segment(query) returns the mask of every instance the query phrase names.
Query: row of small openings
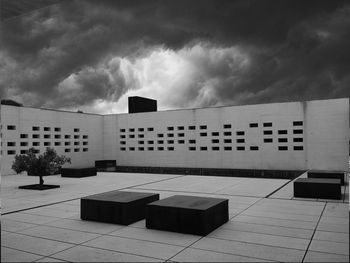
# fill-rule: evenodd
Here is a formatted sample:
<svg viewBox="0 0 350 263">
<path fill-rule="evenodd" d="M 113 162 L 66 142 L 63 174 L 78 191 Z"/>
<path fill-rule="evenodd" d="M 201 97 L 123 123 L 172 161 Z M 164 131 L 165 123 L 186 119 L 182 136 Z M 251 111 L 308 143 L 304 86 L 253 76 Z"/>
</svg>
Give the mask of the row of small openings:
<svg viewBox="0 0 350 263">
<path fill-rule="evenodd" d="M 166 147 L 168 148 L 162 147 L 156 147 L 158 148 L 152 147 L 146 147 L 148 148 L 142 147 L 137 147 L 139 148 L 133 147 L 129 147 L 128 150 L 131 151 L 135 151 L 136 149 L 140 151 L 144 151 L 146 149 L 149 151 L 154 151 L 156 149 L 160 151 L 164 151 L 162 150 L 167 149 L 169 151 L 173 151 L 175 150 L 174 147 Z M 121 151 L 125 151 L 128 149 L 125 147 L 121 147 L 120 149 Z"/>
<path fill-rule="evenodd" d="M 145 130 L 145 128 L 138 128 L 137 130 L 140 132 L 144 132 Z M 148 129 L 147 127 L 147 131 L 154 131 L 154 128 L 153 127 L 149 127 Z M 135 132 L 136 129 L 134 128 L 129 128 L 129 132 Z M 120 132 L 126 132 L 126 129 L 120 129 Z"/>
<path fill-rule="evenodd" d="M 288 138 L 278 138 L 278 142 L 280 143 L 284 143 L 288 142 Z M 264 143 L 273 143 L 273 139 L 271 138 L 264 138 Z M 293 138 L 293 142 L 303 142 L 303 138 L 301 137 L 299 138 Z"/>
<path fill-rule="evenodd" d="M 293 121 L 293 126 L 303 126 L 303 121 Z M 259 127 L 259 124 L 257 123 L 249 123 L 249 127 L 251 128 L 255 128 Z M 266 122 L 268 123 L 263 123 L 263 127 L 272 127 L 272 122 Z"/>
<path fill-rule="evenodd" d="M 245 143 L 245 139 L 236 139 L 236 142 L 239 143 Z M 189 142 L 187 143 L 192 144 L 196 144 L 196 140 L 192 139 L 187 141 Z M 215 143 L 220 143 L 220 140 L 218 139 L 212 139 L 211 142 L 217 144 Z M 232 143 L 232 139 L 226 139 L 225 138 L 224 143 Z M 174 144 L 175 141 L 173 140 L 167 140 L 167 143 L 170 144 Z M 164 140 L 157 140 L 157 143 L 160 144 L 164 144 Z M 182 144 L 185 143 L 185 140 L 178 140 L 178 143 Z M 146 142 L 149 144 L 154 144 L 154 141 L 152 140 Z M 145 141 L 138 141 L 138 144 L 145 144 Z M 120 144 L 126 144 L 126 141 L 120 141 Z"/>
<path fill-rule="evenodd" d="M 16 130 L 16 126 L 14 125 L 7 125 L 7 130 Z M 38 126 L 32 126 L 32 131 L 40 131 L 40 127 Z M 56 132 L 60 132 L 61 130 L 61 128 L 59 127 L 54 127 L 54 131 Z M 43 130 L 46 131 L 51 131 L 51 127 L 43 127 Z M 80 129 L 78 128 L 74 128 L 73 131 L 76 132 L 80 132 Z"/>
<path fill-rule="evenodd" d="M 278 142 L 281 143 L 283 143 L 288 142 L 288 138 L 278 138 Z M 270 138 L 264 138 L 264 142 L 267 143 L 272 143 L 274 139 Z M 293 142 L 303 142 L 303 138 L 293 138 Z M 236 139 L 236 143 L 245 143 L 245 139 Z M 226 143 L 232 143 L 232 139 L 224 139 L 223 142 Z M 217 144 L 215 143 L 220 143 L 220 140 L 218 139 L 212 139 L 211 142 Z M 196 142 L 196 140 L 195 140 L 191 139 L 193 140 L 188 140 L 188 143 L 191 144 L 195 144 Z M 164 144 L 164 140 L 157 140 L 157 143 L 160 144 Z M 167 143 L 170 144 L 174 144 L 174 140 L 167 140 Z M 149 140 L 148 142 L 147 140 L 147 144 L 154 144 L 154 142 L 153 140 Z M 178 143 L 182 144 L 185 143 L 185 140 L 178 140 Z M 145 144 L 145 141 L 138 141 L 138 144 Z M 120 144 L 126 144 L 126 141 L 120 141 Z"/>
<path fill-rule="evenodd" d="M 71 149 L 69 148 L 65 148 L 64 151 L 67 152 L 71 152 Z M 80 152 L 80 148 L 74 148 L 74 152 Z M 84 152 L 87 152 L 88 150 L 88 148 L 82 148 L 83 153 Z"/>
<path fill-rule="evenodd" d="M 293 134 L 303 134 L 303 130 L 301 129 L 295 129 L 294 131 L 293 129 Z M 270 130 L 265 130 L 263 131 L 264 135 L 272 135 L 274 131 Z M 288 131 L 286 130 L 278 130 L 278 134 L 281 135 L 289 134 L 288 133 Z M 237 131 L 236 134 L 238 136 L 242 136 L 245 134 L 244 131 Z M 232 136 L 232 132 L 226 132 L 228 131 L 222 133 L 225 136 Z M 220 133 L 218 132 L 211 132 L 211 135 L 217 137 L 215 136 L 220 136 Z M 201 132 L 200 135 L 201 137 L 205 137 L 209 134 L 206 132 Z M 185 133 L 178 133 L 177 136 L 180 137 L 185 137 Z M 121 139 L 125 139 L 127 135 L 123 134 L 119 136 Z M 168 132 L 167 137 L 174 137 L 174 135 L 173 133 L 169 133 Z M 144 134 L 138 134 L 137 138 L 144 138 Z M 133 134 L 129 134 L 129 138 L 135 138 L 137 137 Z M 164 134 L 157 134 L 157 137 L 161 138 L 164 137 Z"/>
<path fill-rule="evenodd" d="M 241 136 L 245 135 L 245 132 L 243 131 L 237 131 L 236 134 L 237 136 Z M 216 137 L 217 136 L 221 135 L 220 134 L 219 132 L 212 132 L 211 135 Z M 233 134 L 230 132 L 223 132 L 224 136 L 230 136 Z M 185 137 L 185 133 L 178 133 L 177 136 L 180 137 Z M 164 134 L 160 133 L 156 135 L 159 138 L 163 138 L 164 136 Z M 169 133 L 168 132 L 167 137 L 174 137 L 174 135 L 173 133 Z M 123 134 L 119 136 L 121 139 L 125 139 L 126 137 L 127 136 Z M 207 136 L 207 133 L 200 133 L 200 136 L 204 137 Z M 129 138 L 136 138 L 134 134 L 129 134 Z M 138 134 L 138 138 L 144 138 L 144 134 Z"/>
<path fill-rule="evenodd" d="M 26 139 L 28 138 L 28 134 L 20 134 L 20 138 L 22 139 Z M 44 134 L 43 137 L 45 139 L 49 139 L 51 138 L 51 134 Z M 40 139 L 40 134 L 32 134 L 32 138 L 38 139 L 39 137 Z M 55 134 L 54 137 L 56 139 L 60 139 L 62 138 L 61 134 Z M 80 139 L 80 135 L 74 135 L 73 139 Z M 71 135 L 65 135 L 64 138 L 67 139 L 71 139 Z M 88 135 L 82 135 L 82 139 L 88 139 Z"/>
<path fill-rule="evenodd" d="M 16 146 L 16 142 L 7 142 L 7 146 L 10 147 L 14 147 Z M 20 146 L 22 147 L 26 147 L 30 144 L 27 142 L 20 142 Z M 32 142 L 32 146 L 40 146 L 40 142 L 34 141 L 36 142 Z M 43 146 L 51 146 L 51 142 L 43 142 Z M 62 144 L 62 142 L 54 142 L 54 146 L 61 146 Z M 71 145 L 71 142 L 64 142 L 64 146 Z M 88 145 L 88 143 L 89 142 L 86 141 L 82 142 L 82 145 Z M 80 145 L 80 142 L 74 142 L 74 145 Z"/>
<path fill-rule="evenodd" d="M 152 151 L 156 149 L 160 151 L 162 151 L 166 149 L 170 151 L 174 151 L 174 147 L 129 147 L 128 150 L 131 151 L 135 151 L 136 149 L 140 151 L 144 151 L 146 149 L 150 151 Z M 253 151 L 257 151 L 259 150 L 258 146 L 250 146 L 250 150 Z M 209 147 L 203 146 L 198 148 L 202 151 L 207 151 Z M 225 147 L 222 148 L 226 151 L 231 151 L 233 148 L 229 146 Z M 238 150 L 239 151 L 245 150 L 245 147 L 240 146 L 235 148 Z M 197 147 L 188 147 L 189 151 L 196 151 L 197 149 Z M 220 147 L 212 147 L 210 148 L 214 151 L 220 151 Z M 121 152 L 122 151 L 126 151 L 128 149 L 125 147 L 120 147 Z"/>
<path fill-rule="evenodd" d="M 174 151 L 174 147 L 146 147 L 128 147 L 129 151 L 135 151 L 136 149 L 140 151 L 144 151 L 146 149 L 149 151 L 153 151 L 156 149 L 162 152 L 165 148 L 166 149 L 170 151 Z M 295 146 L 293 147 L 294 151 L 301 151 L 303 150 L 303 146 Z M 251 151 L 258 151 L 260 147 L 256 146 L 250 146 L 249 149 Z M 288 150 L 288 146 L 279 146 L 278 149 L 280 151 L 286 151 Z M 225 146 L 224 148 L 223 146 L 223 150 L 228 151 L 232 151 L 234 147 L 229 146 Z M 245 151 L 246 147 L 244 146 L 237 146 L 236 149 L 238 151 Z M 204 146 L 199 148 L 200 151 L 206 151 L 210 148 L 209 147 Z M 189 151 L 196 151 L 198 147 L 188 147 Z M 214 151 L 220 151 L 220 147 L 210 147 Z M 126 151 L 128 149 L 125 147 L 120 147 L 121 152 L 122 151 Z"/>
<path fill-rule="evenodd" d="M 294 129 L 293 132 L 293 134 L 303 134 L 303 129 Z M 284 135 L 288 134 L 288 130 L 278 130 L 278 135 Z M 273 131 L 271 130 L 264 130 L 263 133 L 265 135 L 272 135 L 273 133 Z"/>
<path fill-rule="evenodd" d="M 174 131 L 175 129 L 176 128 L 172 126 L 168 126 L 167 129 L 169 131 Z M 198 127 L 203 130 L 206 129 L 207 129 L 207 125 L 202 125 Z M 177 126 L 177 130 L 185 130 L 185 127 L 183 126 Z M 188 126 L 188 130 L 195 130 L 196 126 Z M 137 130 L 134 128 L 128 128 L 129 132 L 134 132 Z M 137 131 L 141 132 L 145 131 L 145 128 L 138 128 Z M 154 131 L 154 129 L 153 127 L 149 127 L 148 129 L 147 127 L 147 131 Z M 124 128 L 119 130 L 121 131 L 119 132 L 126 132 L 126 129 Z"/>
<path fill-rule="evenodd" d="M 16 155 L 16 150 L 8 150 L 7 153 L 7 155 Z M 20 150 L 20 154 L 25 154 L 29 151 L 27 150 Z M 80 152 L 80 148 L 73 148 L 74 152 Z M 88 148 L 82 148 L 83 153 L 88 151 Z M 35 148 L 34 153 L 40 153 L 40 150 Z M 66 147 L 65 152 L 71 152 L 71 149 L 67 148 Z"/>
<path fill-rule="evenodd" d="M 301 126 L 303 125 L 303 121 L 293 121 L 293 126 Z M 272 122 L 266 122 L 268 123 L 263 123 L 263 127 L 272 127 Z M 230 124 L 224 124 L 223 127 L 224 129 L 228 129 L 232 128 L 232 125 Z M 250 122 L 249 127 L 253 128 L 254 127 L 258 127 L 258 123 L 251 123 Z M 207 125 L 200 125 L 198 129 L 203 130 L 207 129 Z M 192 125 L 190 126 L 188 126 L 188 130 L 195 130 L 196 128 L 196 126 Z M 168 126 L 167 129 L 168 131 L 172 131 L 176 128 L 173 126 Z M 185 128 L 185 126 L 177 126 L 177 130 L 184 130 Z M 140 133 L 141 132 L 145 131 L 145 128 L 139 128 L 137 129 Z M 134 128 L 129 128 L 129 132 L 135 132 L 136 129 Z M 147 131 L 152 131 L 155 129 L 152 127 L 148 128 L 147 127 Z M 124 129 L 120 129 L 120 132 L 126 132 L 126 129 L 122 128 Z"/>
</svg>

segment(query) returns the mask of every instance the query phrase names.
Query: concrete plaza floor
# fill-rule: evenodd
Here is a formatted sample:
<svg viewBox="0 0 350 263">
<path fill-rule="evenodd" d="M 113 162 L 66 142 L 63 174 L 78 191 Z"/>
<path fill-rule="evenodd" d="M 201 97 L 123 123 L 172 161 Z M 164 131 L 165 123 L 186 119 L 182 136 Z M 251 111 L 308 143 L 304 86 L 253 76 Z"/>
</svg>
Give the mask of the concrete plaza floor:
<svg viewBox="0 0 350 263">
<path fill-rule="evenodd" d="M 288 180 L 177 175 L 118 173 L 98 173 L 98 176 L 83 178 L 63 178 L 57 175 L 44 178 L 47 184 L 59 184 L 62 188 L 43 191 L 23 190 L 17 188 L 21 185 L 37 183 L 38 178 L 21 175 L 1 176 L 1 262 L 21 262 L 118 262 L 122 261 L 133 262 L 139 261 L 144 262 L 200 262 L 263 262 L 267 261 L 312 262 L 349 262 L 349 213 L 348 176 L 346 186 L 343 187 L 344 199 L 339 201 L 329 200 L 316 200 L 296 199 L 292 197 L 292 182 Z M 179 194 L 225 198 L 229 198 L 229 221 L 205 237 L 146 229 L 145 219 L 128 226 L 93 222 L 80 220 L 80 197 L 118 189 L 131 191 L 160 193 L 161 198 Z"/>
</svg>

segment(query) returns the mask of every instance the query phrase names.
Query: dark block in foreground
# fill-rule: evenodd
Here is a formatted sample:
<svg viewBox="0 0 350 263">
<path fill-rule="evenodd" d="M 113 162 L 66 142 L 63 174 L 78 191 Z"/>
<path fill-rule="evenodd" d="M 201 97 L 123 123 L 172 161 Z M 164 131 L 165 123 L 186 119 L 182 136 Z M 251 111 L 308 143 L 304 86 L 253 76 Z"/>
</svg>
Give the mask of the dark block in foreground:
<svg viewBox="0 0 350 263">
<path fill-rule="evenodd" d="M 201 197 L 176 195 L 174 196 L 151 203 L 146 206 L 146 228 L 170 231 L 191 234 L 200 235 L 204 236 L 223 224 L 229 220 L 228 207 L 228 199 L 224 199 Z"/>
<path fill-rule="evenodd" d="M 341 185 L 344 185 L 344 174 L 343 172 L 325 171 L 308 171 L 308 178 L 321 178 L 336 179 L 340 179 L 341 181 Z"/>
<path fill-rule="evenodd" d="M 145 210 L 146 204 L 159 200 L 159 194 L 135 192 L 115 191 L 111 191 L 105 193 L 88 196 L 81 199 L 81 219 L 95 221 L 127 225 L 136 222 L 145 218 Z"/>
<path fill-rule="evenodd" d="M 97 172 L 95 167 L 89 167 L 87 168 L 61 168 L 61 177 L 82 178 L 80 177 L 96 176 L 97 174 Z"/>
<path fill-rule="evenodd" d="M 294 197 L 309 198 L 314 198 L 335 199 L 341 199 L 341 183 L 340 179 L 331 179 L 309 178 L 299 178 L 294 181 Z"/>
</svg>

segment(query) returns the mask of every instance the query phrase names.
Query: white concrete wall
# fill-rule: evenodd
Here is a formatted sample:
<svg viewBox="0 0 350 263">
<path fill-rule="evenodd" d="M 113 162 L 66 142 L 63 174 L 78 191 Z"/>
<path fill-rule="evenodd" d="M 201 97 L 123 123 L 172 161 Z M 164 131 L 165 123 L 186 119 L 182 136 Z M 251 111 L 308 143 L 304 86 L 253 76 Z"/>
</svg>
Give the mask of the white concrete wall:
<svg viewBox="0 0 350 263">
<path fill-rule="evenodd" d="M 1 117 L 3 140 L 1 170 L 3 174 L 13 173 L 11 167 L 14 155 L 8 155 L 8 150 L 15 150 L 18 155 L 21 150 L 30 148 L 33 142 L 40 141 L 40 151 L 45 150 L 44 141 L 49 141 L 59 154 L 64 154 L 72 158 L 72 166 L 92 166 L 95 160 L 104 159 L 116 159 L 118 165 L 135 166 L 149 166 L 209 168 L 261 169 L 296 170 L 312 169 L 319 170 L 347 170 L 349 154 L 348 150 L 349 132 L 349 99 L 330 100 L 252 105 L 141 113 L 109 115 L 99 115 L 87 114 L 1 105 Z M 74 141 L 85 142 L 82 138 L 74 140 L 74 128 L 80 128 L 79 136 L 88 135 L 88 152 L 82 152 L 84 145 L 74 146 Z M 20 139 L 20 133 L 29 134 L 29 139 Z M 7 125 L 15 125 L 17 130 L 7 130 Z M 25 147 L 20 146 L 20 141 L 27 141 L 29 145 Z M 293 121 L 302 121 L 302 126 L 294 126 Z M 40 126 L 40 132 L 33 131 L 32 126 Z M 249 127 L 249 123 L 258 123 L 258 127 L 254 128 Z M 33 139 L 31 134 L 40 134 L 40 139 Z M 44 132 L 43 127 L 51 127 L 51 132 Z M 54 141 L 61 141 L 62 146 L 54 146 Z M 61 134 L 62 138 L 56 140 L 53 134 Z M 16 142 L 16 146 L 7 146 L 7 142 Z M 44 139 L 44 134 L 51 134 L 51 139 Z M 66 134 L 72 135 L 70 140 L 63 139 Z M 250 146 L 258 146 L 258 151 L 251 150 Z M 55 132 L 54 127 L 60 127 L 62 132 Z M 264 123 L 272 123 L 272 127 L 264 127 Z M 286 130 L 288 134 L 279 134 L 279 130 Z M 301 130 L 302 134 L 294 134 L 293 130 Z M 243 136 L 237 135 L 237 131 L 245 131 Z M 236 139 L 245 139 L 244 143 L 238 143 Z M 64 146 L 65 141 L 70 141 L 72 145 Z M 64 152 L 65 148 L 71 148 L 71 153 Z M 273 139 L 272 143 L 263 141 L 268 138 Z M 229 124 L 232 128 L 224 128 L 224 124 Z M 241 146 L 245 147 L 243 151 L 236 150 Z M 195 126 L 195 130 L 189 130 L 189 126 Z M 272 131 L 271 135 L 263 133 L 265 131 Z M 74 152 L 74 148 L 80 148 L 80 152 Z M 212 132 L 217 132 L 220 136 L 214 136 Z M 287 147 L 287 150 L 282 150 L 278 147 Z M 293 147 L 302 147 L 302 150 L 297 150 Z M 207 129 L 199 129 L 204 124 Z M 204 131 L 208 136 L 200 136 Z M 300 142 L 295 142 L 294 138 L 299 138 Z M 212 143 L 217 138 L 220 143 Z M 178 130 L 179 125 L 185 130 Z M 182 145 L 178 140 L 185 140 Z M 285 138 L 287 142 L 278 141 Z M 165 137 L 157 137 L 161 133 Z M 162 151 L 157 147 L 165 147 Z M 179 137 L 182 132 L 185 137 Z M 193 152 L 190 147 L 196 147 Z M 136 138 L 129 138 L 132 134 Z M 195 140 L 194 145 L 189 142 Z M 207 146 L 207 150 L 200 149 Z M 219 151 L 212 148 L 219 147 Z M 128 130 L 135 129 L 134 133 Z M 224 133 L 231 132 L 230 136 Z M 233 142 L 224 142 L 229 139 Z M 167 129 L 172 126 L 174 130 Z M 153 151 L 148 149 L 153 146 Z M 173 134 L 172 138 L 167 134 Z M 162 145 L 157 141 L 163 141 Z"/>
<path fill-rule="evenodd" d="M 191 167 L 253 169 L 289 169 L 293 170 L 306 169 L 331 170 L 347 170 L 348 160 L 349 118 L 349 99 L 344 99 L 332 100 L 267 104 L 211 108 L 130 114 L 112 115 L 108 117 L 110 122 L 117 124 L 117 129 L 107 141 L 113 143 L 109 145 L 109 156 L 116 154 L 113 159 L 117 159 L 119 165 L 142 166 Z M 302 121 L 302 126 L 293 126 L 293 121 Z M 258 123 L 258 128 L 250 128 L 249 123 Z M 236 131 L 245 131 L 245 136 L 237 136 Z M 231 124 L 233 128 L 227 129 L 223 128 L 223 124 Z M 264 130 L 271 130 L 273 135 L 264 135 Z M 246 143 L 236 143 L 238 138 L 244 138 Z M 272 127 L 263 127 L 264 123 L 272 122 Z M 245 146 L 245 151 L 238 151 L 237 146 Z M 259 150 L 255 151 L 250 150 L 250 146 L 257 146 Z M 191 125 L 197 126 L 195 131 L 187 129 Z M 287 134 L 278 134 L 278 130 L 287 130 Z M 264 142 L 264 138 L 272 138 L 272 143 Z M 185 131 L 178 130 L 176 126 L 185 126 Z M 303 142 L 294 142 L 294 138 L 302 138 Z M 220 144 L 212 143 L 212 139 L 219 139 Z M 200 132 L 207 132 L 207 137 L 201 137 Z M 294 130 L 302 130 L 302 134 L 294 134 Z M 231 139 L 233 143 L 224 143 L 224 139 Z M 287 146 L 288 150 L 279 150 L 280 146 Z M 212 136 L 212 132 L 219 132 L 219 137 Z M 185 138 L 179 137 L 177 133 L 185 133 Z M 231 132 L 232 136 L 225 136 L 223 132 Z M 180 139 L 185 139 L 185 144 L 177 143 Z M 174 131 L 168 131 L 166 127 L 174 127 Z M 196 151 L 190 151 L 188 147 L 196 147 Z M 207 151 L 201 151 L 199 147 L 207 147 Z M 207 129 L 201 130 L 200 125 L 206 125 Z M 158 138 L 157 133 L 163 134 L 164 138 Z M 138 128 L 144 128 L 145 132 L 138 132 Z M 196 144 L 190 144 L 189 140 L 196 140 Z M 169 151 L 166 147 L 174 147 L 174 151 Z M 220 151 L 214 151 L 212 147 L 219 147 Z M 129 132 L 129 128 L 135 128 L 135 132 Z M 279 139 L 287 139 L 287 142 L 279 142 Z M 174 134 L 174 137 L 167 137 L 168 133 Z M 174 144 L 167 143 L 168 140 L 174 140 Z M 146 131 L 150 127 L 154 128 L 154 131 Z M 134 134 L 135 138 L 129 138 L 129 134 Z M 153 145 L 149 145 L 147 141 L 154 141 Z M 301 150 L 294 150 L 299 146 L 304 148 Z M 159 147 L 164 147 L 163 151 L 156 150 Z M 157 143 L 158 140 L 163 140 L 164 144 Z M 232 147 L 232 150 L 225 150 L 225 147 Z M 124 133 L 127 139 L 120 138 Z M 120 129 L 127 129 L 123 134 Z M 146 150 L 153 146 L 153 151 Z M 145 138 L 137 138 L 141 134 Z M 130 147 L 134 147 L 135 151 L 131 151 Z M 143 146 L 143 151 L 137 150 Z M 138 141 L 145 141 L 139 145 Z M 120 143 L 125 140 L 125 145 Z M 124 146 L 125 150 L 121 150 Z"/>
<path fill-rule="evenodd" d="M 20 154 L 21 150 L 25 150 L 33 147 L 41 151 L 40 153 L 44 152 L 47 146 L 44 145 L 44 142 L 50 142 L 50 147 L 54 148 L 57 152 L 71 158 L 71 165 L 65 165 L 70 167 L 89 166 L 94 166 L 94 160 L 103 158 L 103 118 L 99 115 L 39 109 L 35 108 L 7 106 L 1 104 L 2 136 L 3 141 L 2 148 L 2 163 L 1 168 L 2 174 L 13 174 L 14 172 L 11 168 L 14 156 L 13 154 L 9 155 L 8 151 L 15 151 L 15 154 Z M 7 125 L 14 125 L 17 129 L 11 130 L 7 129 Z M 28 134 L 28 138 L 20 139 L 20 134 Z M 7 142 L 15 142 L 16 146 L 8 146 Z M 33 126 L 38 126 L 40 131 L 33 131 Z M 51 131 L 44 131 L 44 127 L 50 127 Z M 33 134 L 39 134 L 40 138 L 33 138 Z M 27 142 L 28 146 L 21 146 L 21 142 Z M 40 146 L 33 146 L 33 142 L 39 142 Z M 47 134 L 52 137 L 48 139 L 43 136 Z M 60 132 L 55 131 L 54 128 L 61 128 Z M 55 135 L 60 135 L 62 138 L 55 138 Z M 60 142 L 62 145 L 55 145 L 55 142 Z M 70 135 L 70 138 L 65 139 L 65 135 Z M 74 132 L 75 127 L 80 132 Z M 70 152 L 65 152 L 65 149 L 70 149 Z M 80 138 L 73 138 L 76 134 Z M 67 141 L 71 145 L 64 145 Z M 80 145 L 73 145 L 76 141 Z M 75 152 L 75 149 L 79 149 L 79 152 Z M 86 140 L 82 137 L 87 135 Z M 83 145 L 84 141 L 88 145 Z"/>
<path fill-rule="evenodd" d="M 307 142 L 306 146 L 307 152 L 307 165 L 308 169 L 325 170 L 348 170 L 349 154 L 349 99 L 341 99 L 337 100 L 311 101 L 306 104 L 304 109 L 307 121 Z"/>
</svg>

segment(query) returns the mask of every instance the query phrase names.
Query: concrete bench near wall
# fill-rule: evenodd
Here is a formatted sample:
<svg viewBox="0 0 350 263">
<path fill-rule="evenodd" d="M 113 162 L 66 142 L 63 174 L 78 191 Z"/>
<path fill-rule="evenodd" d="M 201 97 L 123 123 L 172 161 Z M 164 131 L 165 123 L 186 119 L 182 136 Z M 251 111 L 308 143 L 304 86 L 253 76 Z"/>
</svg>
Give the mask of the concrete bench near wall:
<svg viewBox="0 0 350 263">
<path fill-rule="evenodd" d="M 92 176 L 96 176 L 97 174 L 96 168 L 94 167 L 77 167 L 75 168 L 61 168 L 61 177 L 79 178 Z"/>
<path fill-rule="evenodd" d="M 341 199 L 341 179 L 335 179 L 313 178 L 299 178 L 294 181 L 294 197 L 307 198 L 313 198 L 334 199 Z"/>
<path fill-rule="evenodd" d="M 89 196 L 81 198 L 81 219 L 94 221 L 127 225 L 134 223 L 145 218 L 145 209 L 146 204 L 159 200 L 159 194 L 138 192 L 116 191 L 111 191 L 103 193 Z"/>
<path fill-rule="evenodd" d="M 321 171 L 311 170 L 307 172 L 308 178 L 321 178 L 336 179 L 340 179 L 341 181 L 341 185 L 344 185 L 344 179 L 345 175 L 344 172 L 330 171 Z"/>
<path fill-rule="evenodd" d="M 116 170 L 116 160 L 96 160 L 95 163 L 95 167 L 98 171 L 107 172 L 115 172 Z"/>
<path fill-rule="evenodd" d="M 228 205 L 228 199 L 224 199 L 203 197 L 191 196 L 177 195 L 167 198 L 151 203 L 146 206 L 146 227 L 152 229 L 199 235 L 206 235 L 218 227 L 227 222 L 229 218 Z"/>
</svg>

